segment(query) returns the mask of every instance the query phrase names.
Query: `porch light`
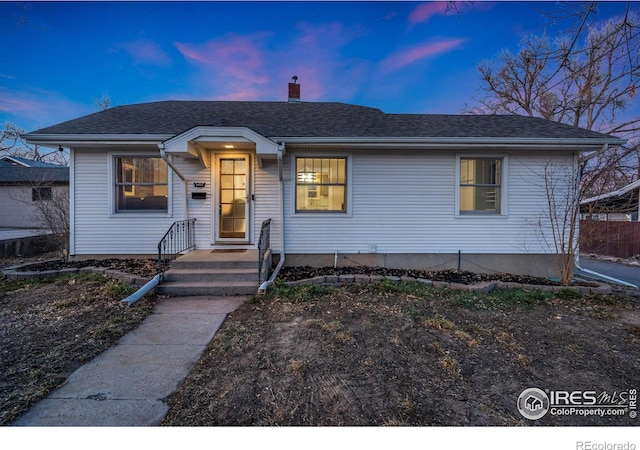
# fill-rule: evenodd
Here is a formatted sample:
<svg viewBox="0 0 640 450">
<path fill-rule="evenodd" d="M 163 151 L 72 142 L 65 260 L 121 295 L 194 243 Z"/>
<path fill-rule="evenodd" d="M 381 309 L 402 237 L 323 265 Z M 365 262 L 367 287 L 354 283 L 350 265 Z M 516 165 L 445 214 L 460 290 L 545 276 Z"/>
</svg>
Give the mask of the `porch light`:
<svg viewBox="0 0 640 450">
<path fill-rule="evenodd" d="M 305 168 L 297 173 L 297 179 L 299 183 L 314 183 L 316 180 L 316 173 L 305 167 Z"/>
<path fill-rule="evenodd" d="M 225 143 L 224 148 L 229 149 L 233 149 L 235 148 L 233 144 L 226 144 Z"/>
</svg>

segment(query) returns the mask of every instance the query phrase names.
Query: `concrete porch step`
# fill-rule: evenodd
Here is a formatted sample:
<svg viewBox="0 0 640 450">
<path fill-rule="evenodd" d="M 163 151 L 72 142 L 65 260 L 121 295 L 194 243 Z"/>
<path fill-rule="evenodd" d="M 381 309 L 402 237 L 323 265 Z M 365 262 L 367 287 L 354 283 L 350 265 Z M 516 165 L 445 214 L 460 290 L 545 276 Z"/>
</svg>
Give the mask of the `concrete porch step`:
<svg viewBox="0 0 640 450">
<path fill-rule="evenodd" d="M 171 296 L 232 295 L 256 294 L 259 286 L 258 259 L 258 251 L 250 249 L 246 250 L 228 249 L 230 250 L 196 250 L 183 255 L 172 261 L 169 269 L 165 273 L 164 281 L 156 289 L 163 294 Z"/>
<path fill-rule="evenodd" d="M 171 269 L 258 269 L 258 250 L 247 250 L 239 252 L 232 252 L 234 251 L 216 253 L 208 250 L 196 250 L 186 254 L 171 262 Z"/>
<path fill-rule="evenodd" d="M 220 269 L 198 268 L 173 268 L 172 264 L 172 268 L 165 273 L 165 282 L 181 281 L 188 282 L 195 282 L 200 281 L 204 282 L 223 281 L 252 282 L 257 282 L 258 278 L 258 272 L 256 268 L 228 268 Z"/>
<path fill-rule="evenodd" d="M 173 281 L 171 282 L 164 282 L 156 287 L 159 292 L 169 296 L 218 296 L 241 295 L 249 295 L 256 294 L 259 287 L 257 283 L 228 281 L 203 282 Z"/>
</svg>

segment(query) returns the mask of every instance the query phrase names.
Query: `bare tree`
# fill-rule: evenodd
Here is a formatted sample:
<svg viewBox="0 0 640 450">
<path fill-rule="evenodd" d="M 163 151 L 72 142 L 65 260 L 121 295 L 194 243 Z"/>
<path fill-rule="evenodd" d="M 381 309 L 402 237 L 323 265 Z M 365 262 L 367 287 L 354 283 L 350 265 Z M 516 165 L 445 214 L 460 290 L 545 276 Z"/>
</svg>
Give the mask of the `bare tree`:
<svg viewBox="0 0 640 450">
<path fill-rule="evenodd" d="M 67 190 L 63 189 L 55 189 L 46 183 L 34 183 L 33 187 L 37 193 L 47 192 L 46 197 L 40 198 L 36 198 L 33 202 L 35 209 L 33 220 L 51 232 L 51 235 L 63 259 L 68 259 L 69 227 L 69 195 Z"/>
<path fill-rule="evenodd" d="M 472 113 L 517 114 L 543 118 L 617 136 L 629 140 L 626 146 L 605 149 L 582 158 L 572 174 L 548 164 L 544 167 L 544 184 L 547 195 L 547 216 L 553 235 L 551 241 L 558 257 L 561 278 L 565 283 L 570 281 L 573 260 L 576 255 L 580 200 L 627 183 L 638 177 L 640 154 L 640 117 L 625 117 L 634 101 L 640 73 L 640 21 L 628 8 L 617 18 L 598 23 L 597 2 L 577 5 L 584 9 L 576 10 L 571 4 L 562 10 L 553 20 L 572 20 L 572 25 L 562 37 L 553 39 L 546 35 L 528 37 L 523 41 L 516 55 L 507 50 L 500 53 L 496 61 L 482 61 L 479 68 L 484 96 L 476 106 L 465 108 Z"/>
<path fill-rule="evenodd" d="M 5 156 L 13 156 L 25 158 L 37 161 L 48 162 L 67 166 L 69 163 L 69 153 L 64 149 L 43 149 L 37 145 L 30 145 L 21 137 L 26 131 L 13 123 L 7 122 L 0 130 L 0 157 Z"/>
<path fill-rule="evenodd" d="M 112 103 L 110 96 L 106 93 L 104 93 L 100 99 L 94 99 L 94 102 L 99 109 L 101 112 L 110 108 Z"/>
<path fill-rule="evenodd" d="M 550 227 L 544 227 L 550 230 L 551 237 L 543 235 L 544 240 L 555 252 L 561 285 L 570 285 L 573 279 L 573 272 L 574 260 L 578 250 L 578 227 L 581 196 L 580 191 L 580 175 L 573 167 L 561 166 L 548 161 L 543 164 L 542 176 L 547 203 L 546 214 Z"/>
</svg>

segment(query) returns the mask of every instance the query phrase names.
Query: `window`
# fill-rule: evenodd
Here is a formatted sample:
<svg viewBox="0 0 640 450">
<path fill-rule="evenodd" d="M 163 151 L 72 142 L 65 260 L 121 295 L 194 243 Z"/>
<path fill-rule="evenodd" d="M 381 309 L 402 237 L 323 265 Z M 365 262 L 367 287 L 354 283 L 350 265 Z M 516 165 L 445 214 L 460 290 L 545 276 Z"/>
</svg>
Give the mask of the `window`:
<svg viewBox="0 0 640 450">
<path fill-rule="evenodd" d="M 489 214 L 501 214 L 501 196 L 502 158 L 460 158 L 460 173 L 459 202 L 460 214 L 467 214 L 480 213 Z"/>
<path fill-rule="evenodd" d="M 346 168 L 347 158 L 296 158 L 296 212 L 346 212 Z"/>
<path fill-rule="evenodd" d="M 167 212 L 168 208 L 168 196 L 167 167 L 165 162 L 160 157 L 115 157 L 116 173 L 115 181 L 116 199 L 116 212 L 142 211 Z"/>
<path fill-rule="evenodd" d="M 32 189 L 32 201 L 37 201 L 52 200 L 52 191 L 51 187 L 35 187 L 33 188 Z"/>
</svg>

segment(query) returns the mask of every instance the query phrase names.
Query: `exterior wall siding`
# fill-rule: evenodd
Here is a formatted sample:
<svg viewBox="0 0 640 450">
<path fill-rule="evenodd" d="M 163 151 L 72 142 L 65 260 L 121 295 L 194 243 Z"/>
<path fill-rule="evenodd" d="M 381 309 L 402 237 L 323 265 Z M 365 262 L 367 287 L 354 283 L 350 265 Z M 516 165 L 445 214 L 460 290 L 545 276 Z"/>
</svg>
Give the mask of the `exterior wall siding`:
<svg viewBox="0 0 640 450">
<path fill-rule="evenodd" d="M 285 158 L 284 177 L 285 250 L 287 254 L 310 255 L 341 253 L 354 255 L 421 254 L 550 254 L 554 251 L 541 236 L 550 234 L 545 216 L 546 194 L 540 170 L 544 161 L 550 161 L 562 168 L 571 169 L 574 157 L 565 153 L 550 153 L 513 151 L 491 152 L 505 157 L 505 216 L 461 216 L 456 213 L 456 151 L 331 151 L 332 155 L 348 157 L 347 213 L 295 213 L 295 177 L 292 166 L 294 155 L 319 156 L 328 152 L 297 152 L 289 150 Z M 172 223 L 187 216 L 196 218 L 196 247 L 202 249 L 211 248 L 213 242 L 215 195 L 215 164 L 204 169 L 196 159 L 173 158 L 173 162 L 187 179 L 186 183 L 169 170 L 171 193 L 169 214 L 112 214 L 110 197 L 113 185 L 108 168 L 115 150 L 103 149 L 73 150 L 72 178 L 75 185 L 72 193 L 74 245 L 71 254 L 156 254 L 158 242 Z M 253 172 L 251 193 L 256 197 L 250 202 L 253 214 L 252 243 L 257 244 L 261 222 L 271 217 L 271 246 L 276 255 L 280 250 L 280 191 L 277 160 L 267 160 L 259 167 L 257 159 L 252 153 Z M 191 193 L 204 191 L 208 194 L 205 199 L 193 199 Z M 204 188 L 194 187 L 195 182 L 206 183 Z"/>
<path fill-rule="evenodd" d="M 507 254 L 522 253 L 547 254 L 553 251 L 541 238 L 541 230 L 548 234 L 548 224 L 545 219 L 546 192 L 540 170 L 542 160 L 539 153 L 505 152 L 490 152 L 506 156 L 506 216 L 461 216 L 456 214 L 456 151 L 432 151 L 428 152 L 404 152 L 398 155 L 391 152 L 343 153 L 351 158 L 351 165 L 348 200 L 351 204 L 346 214 L 295 213 L 295 182 L 291 167 L 293 155 L 287 159 L 287 180 L 285 204 L 286 225 L 285 234 L 287 254 L 324 254 L 328 253 L 357 254 L 367 253 L 390 254 L 442 253 Z M 570 168 L 573 162 L 572 156 L 545 153 L 544 158 L 562 167 Z M 301 155 L 316 156 L 322 153 L 297 153 Z"/>
<path fill-rule="evenodd" d="M 153 255 L 157 254 L 157 244 L 174 220 L 182 219 L 179 205 L 183 202 L 175 192 L 181 190 L 181 184 L 173 180 L 172 184 L 171 209 L 169 214 L 112 214 L 110 194 L 113 189 L 113 182 L 110 178 L 109 165 L 113 163 L 108 149 L 72 151 L 72 165 L 74 185 L 72 194 L 75 211 L 72 217 L 74 245 L 72 247 L 72 255 L 115 255 L 122 254 Z M 132 151 L 122 151 L 127 153 Z"/>
<path fill-rule="evenodd" d="M 214 210 L 216 199 L 215 160 L 213 152 L 207 156 L 212 164 L 205 169 L 198 160 L 172 157 L 172 162 L 185 177 L 186 183 L 169 169 L 171 195 L 169 214 L 111 214 L 110 197 L 113 185 L 108 168 L 112 161 L 112 155 L 119 152 L 108 149 L 82 149 L 73 151 L 72 175 L 74 181 L 73 202 L 74 206 L 73 223 L 74 246 L 71 253 L 75 255 L 141 254 L 156 254 L 158 242 L 173 222 L 187 217 L 196 219 L 196 247 L 200 249 L 212 248 L 214 241 Z M 251 205 L 254 221 L 252 228 L 252 244 L 258 242 L 262 221 L 271 218 L 271 245 L 274 252 L 279 252 L 280 244 L 279 180 L 277 161 L 267 160 L 261 169 L 254 154 L 250 156 L 254 170 L 251 191 L 255 198 Z M 206 192 L 206 199 L 192 199 L 193 192 Z M 204 183 L 204 187 L 196 187 L 193 183 Z M 133 150 L 123 150 L 122 154 L 133 153 Z"/>
<path fill-rule="evenodd" d="M 211 169 L 202 167 L 199 161 L 195 159 L 187 159 L 175 157 L 171 157 L 173 163 L 183 175 L 186 179 L 186 182 L 180 179 L 177 175 L 173 175 L 172 191 L 174 195 L 174 199 L 173 204 L 176 212 L 174 220 L 182 220 L 188 217 L 196 219 L 196 230 L 195 234 L 196 240 L 196 248 L 202 249 L 211 247 L 212 237 L 211 231 L 212 221 L 211 207 L 214 200 L 212 188 L 213 184 L 211 174 Z M 206 192 L 206 199 L 195 199 L 191 197 L 194 192 Z M 204 188 L 196 187 L 193 183 L 204 183 Z M 186 214 L 183 206 L 186 200 Z"/>
<path fill-rule="evenodd" d="M 264 220 L 271 219 L 270 236 L 271 249 L 275 253 L 279 253 L 281 248 L 280 237 L 281 222 L 280 205 L 280 184 L 278 172 L 278 164 L 276 160 L 265 160 L 261 169 L 254 157 L 254 169 L 255 177 L 253 189 L 253 193 L 256 197 L 253 201 L 254 215 L 254 243 L 258 244 L 261 229 L 261 225 Z"/>
</svg>

